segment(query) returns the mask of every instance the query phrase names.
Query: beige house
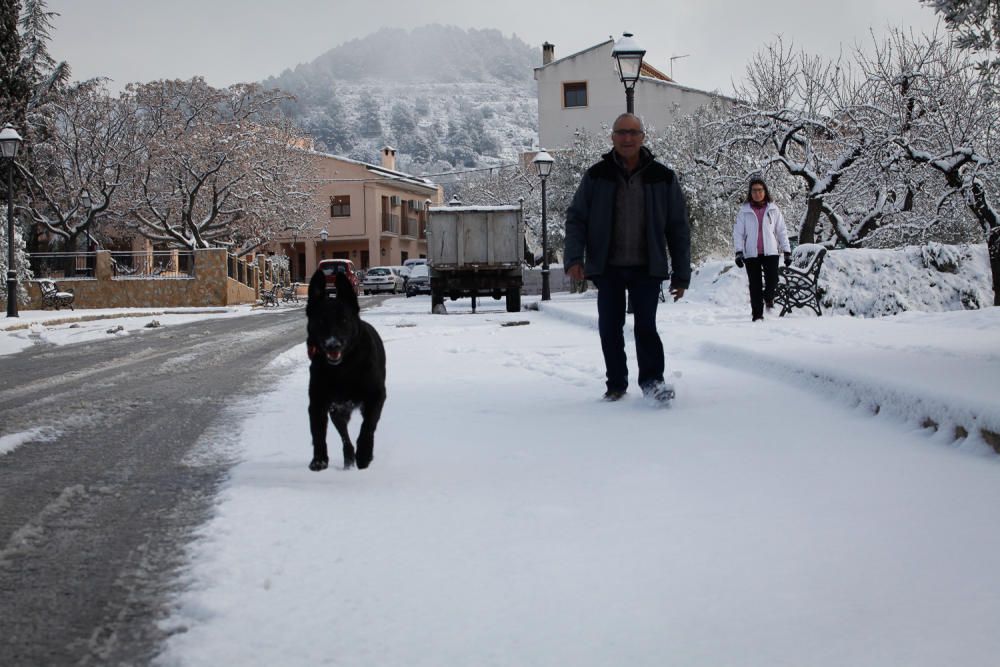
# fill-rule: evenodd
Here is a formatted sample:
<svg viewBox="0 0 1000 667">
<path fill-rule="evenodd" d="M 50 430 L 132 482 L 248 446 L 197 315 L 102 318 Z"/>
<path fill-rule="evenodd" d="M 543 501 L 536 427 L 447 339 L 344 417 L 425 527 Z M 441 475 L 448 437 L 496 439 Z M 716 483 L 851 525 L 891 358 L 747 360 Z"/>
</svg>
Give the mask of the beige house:
<svg viewBox="0 0 1000 667">
<path fill-rule="evenodd" d="M 396 149 L 387 146 L 381 150 L 381 165 L 376 165 L 309 150 L 320 183 L 315 196 L 320 199 L 323 211 L 315 220 L 306 222 L 299 230 L 282 232 L 269 244 L 268 251 L 289 257 L 292 280 L 300 282 L 308 281 L 320 260 L 333 258 L 350 259 L 359 270 L 379 266 L 402 265 L 406 259 L 426 257 L 427 199 L 437 206 L 443 202 L 443 188 L 429 180 L 396 171 Z"/>
</svg>

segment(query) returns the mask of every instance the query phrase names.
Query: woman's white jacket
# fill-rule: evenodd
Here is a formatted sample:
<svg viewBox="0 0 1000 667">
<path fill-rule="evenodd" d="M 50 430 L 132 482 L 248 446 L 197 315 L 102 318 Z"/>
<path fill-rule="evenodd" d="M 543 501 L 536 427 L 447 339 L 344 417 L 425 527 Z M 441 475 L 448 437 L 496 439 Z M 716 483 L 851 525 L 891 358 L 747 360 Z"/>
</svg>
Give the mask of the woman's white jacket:
<svg viewBox="0 0 1000 667">
<path fill-rule="evenodd" d="M 769 202 L 766 208 L 762 225 L 763 233 L 763 255 L 777 255 L 783 252 L 791 252 L 786 225 L 780 209 L 773 203 Z M 757 257 L 758 218 L 749 203 L 744 203 L 737 214 L 733 232 L 733 240 L 734 252 L 742 252 L 745 257 Z"/>
</svg>

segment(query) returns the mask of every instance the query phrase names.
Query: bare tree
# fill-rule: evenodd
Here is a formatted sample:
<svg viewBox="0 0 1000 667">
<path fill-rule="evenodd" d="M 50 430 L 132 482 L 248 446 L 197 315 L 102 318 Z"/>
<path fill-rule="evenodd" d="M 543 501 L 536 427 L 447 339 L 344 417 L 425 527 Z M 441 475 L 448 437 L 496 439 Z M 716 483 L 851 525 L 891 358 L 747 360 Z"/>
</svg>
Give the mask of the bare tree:
<svg viewBox="0 0 1000 667">
<path fill-rule="evenodd" d="M 82 233 L 99 236 L 97 222 L 113 213 L 112 205 L 116 202 L 136 163 L 136 158 L 142 146 L 136 135 L 136 120 L 133 108 L 125 100 L 109 95 L 102 80 L 92 80 L 77 84 L 55 95 L 31 116 L 40 140 L 35 146 L 32 162 L 21 169 L 29 193 L 26 205 L 19 207 L 30 221 L 46 230 L 65 247 L 73 247 Z"/>
<path fill-rule="evenodd" d="M 122 212 L 122 221 L 153 242 L 176 247 L 197 248 L 223 246 L 241 249 L 245 252 L 269 240 L 276 231 L 295 226 L 310 215 L 317 203 L 311 195 L 312 169 L 308 154 L 295 146 L 302 145 L 301 136 L 294 127 L 277 112 L 277 104 L 288 96 L 276 91 L 266 91 L 253 84 L 238 84 L 222 90 L 207 85 L 201 77 L 186 81 L 160 81 L 130 86 L 126 92 L 135 107 L 139 133 L 145 148 L 130 184 L 130 206 Z"/>
<path fill-rule="evenodd" d="M 937 225 L 955 224 L 960 218 L 963 205 L 985 234 L 991 262 L 996 305 L 1000 305 L 1000 213 L 994 201 L 1000 169 L 995 159 L 1000 119 L 1000 102 L 994 82 L 983 76 L 970 54 L 960 50 L 952 40 L 934 35 L 915 38 L 896 30 L 881 47 L 869 72 L 869 81 L 880 90 L 879 101 L 890 121 L 890 138 L 899 158 L 935 176 L 938 182 L 934 202 L 934 220 Z"/>
</svg>

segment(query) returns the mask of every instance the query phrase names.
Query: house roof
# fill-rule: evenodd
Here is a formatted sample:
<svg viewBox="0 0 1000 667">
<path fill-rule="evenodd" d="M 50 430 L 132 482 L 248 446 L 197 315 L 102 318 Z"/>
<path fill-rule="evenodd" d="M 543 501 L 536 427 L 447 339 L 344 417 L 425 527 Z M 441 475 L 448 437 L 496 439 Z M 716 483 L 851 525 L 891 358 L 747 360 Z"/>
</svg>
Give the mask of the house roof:
<svg viewBox="0 0 1000 667">
<path fill-rule="evenodd" d="M 406 184 L 428 189 L 436 193 L 437 189 L 437 184 L 427 179 L 420 177 L 393 170 L 377 165 L 356 160 L 343 156 L 336 155 L 314 150 L 306 150 L 306 152 L 315 155 L 329 158 L 363 167 L 377 176 L 379 180 L 388 180 L 395 181 L 402 184 Z"/>
<path fill-rule="evenodd" d="M 614 39 L 609 39 L 585 49 L 556 60 L 536 68 L 535 70 L 543 69 L 557 64 L 563 61 L 606 46 L 614 43 Z M 644 61 L 641 66 L 640 75 L 644 77 L 673 83 L 673 79 L 654 67 Z"/>
</svg>

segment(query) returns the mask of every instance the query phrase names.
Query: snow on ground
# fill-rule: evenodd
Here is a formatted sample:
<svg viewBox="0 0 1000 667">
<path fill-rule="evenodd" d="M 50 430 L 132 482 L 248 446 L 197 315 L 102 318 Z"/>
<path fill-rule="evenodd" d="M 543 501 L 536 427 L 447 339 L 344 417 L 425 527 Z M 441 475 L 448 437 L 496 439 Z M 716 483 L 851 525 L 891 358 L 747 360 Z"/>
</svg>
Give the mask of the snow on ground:
<svg viewBox="0 0 1000 667">
<path fill-rule="evenodd" d="M 34 345 L 61 345 L 102 340 L 112 336 L 136 335 L 148 330 L 154 321 L 160 326 L 167 326 L 210 317 L 227 317 L 242 316 L 264 310 L 247 305 L 204 308 L 143 308 L 52 310 L 20 310 L 17 318 L 0 317 L 0 356 L 16 353 Z"/>
<path fill-rule="evenodd" d="M 376 438 L 375 462 L 369 470 L 310 472 L 305 346 L 298 344 L 275 362 L 288 375 L 243 426 L 243 451 L 213 520 L 202 529 L 167 627 L 173 633 L 159 662 L 164 665 L 270 664 L 409 665 L 890 665 L 993 664 L 1000 646 L 992 621 L 1000 612 L 1000 575 L 990 559 L 1000 548 L 995 509 L 1000 505 L 1000 461 L 972 427 L 999 422 L 1000 310 L 908 315 L 876 320 L 804 313 L 751 325 L 745 304 L 718 306 L 694 285 L 688 300 L 662 306 L 659 319 L 679 397 L 667 411 L 646 405 L 633 386 L 625 402 L 602 404 L 603 378 L 593 294 L 557 296 L 540 310 L 510 314 L 489 300 L 473 316 L 464 302 L 451 303 L 449 316 L 430 316 L 428 298 L 394 299 L 364 314 L 383 334 L 389 358 L 388 401 Z M 956 441 L 949 419 L 969 419 L 970 436 Z M 925 410 L 936 410 L 937 432 L 918 423 Z"/>
<path fill-rule="evenodd" d="M 449 316 L 430 316 L 428 297 L 391 299 L 364 314 L 387 341 L 389 398 L 376 437 L 375 461 L 369 470 L 309 472 L 308 367 L 301 341 L 271 364 L 284 378 L 269 396 L 233 410 L 247 415 L 231 480 L 194 545 L 165 629 L 172 633 L 158 662 L 163 665 L 451 665 L 742 665 L 778 666 L 993 665 L 1000 646 L 993 621 L 1000 613 L 1000 574 L 992 563 L 1000 548 L 995 509 L 1000 505 L 1000 461 L 987 439 L 1000 432 L 1000 309 L 904 314 L 877 319 L 801 312 L 751 325 L 744 278 L 718 264 L 699 271 L 684 301 L 662 305 L 658 319 L 678 397 L 668 410 L 649 407 L 633 388 L 622 403 L 602 404 L 603 368 L 596 328 L 596 294 L 557 294 L 538 311 L 506 314 L 501 302 L 486 301 L 471 315 L 467 301 L 449 303 Z M 33 445 L 46 434 L 17 434 L 0 439 L 0 448 Z M 193 466 L 221 446 L 207 435 Z M 47 338 L 56 345 L 72 334 L 55 328 Z"/>
</svg>

